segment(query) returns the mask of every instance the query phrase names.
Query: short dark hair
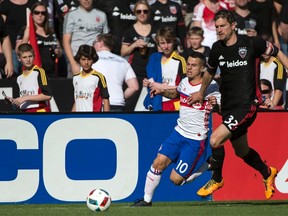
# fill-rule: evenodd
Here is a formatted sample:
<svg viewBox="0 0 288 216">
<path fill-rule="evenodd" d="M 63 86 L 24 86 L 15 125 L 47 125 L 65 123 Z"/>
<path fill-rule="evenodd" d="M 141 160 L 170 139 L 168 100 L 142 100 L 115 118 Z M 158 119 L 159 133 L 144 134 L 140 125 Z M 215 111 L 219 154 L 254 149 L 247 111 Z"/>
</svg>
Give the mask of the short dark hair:
<svg viewBox="0 0 288 216">
<path fill-rule="evenodd" d="M 34 56 L 34 50 L 32 46 L 28 43 L 24 43 L 20 45 L 19 44 L 17 54 L 19 57 L 23 54 L 21 53 L 28 52 L 32 52 Z"/>
<path fill-rule="evenodd" d="M 260 84 L 262 84 L 268 87 L 269 91 L 273 90 L 272 85 L 270 81 L 266 79 L 261 79 L 260 82 Z"/>
<path fill-rule="evenodd" d="M 233 12 L 225 9 L 221 9 L 223 10 L 219 10 L 215 15 L 213 21 L 214 19 L 214 22 L 221 18 L 224 19 L 225 19 L 231 24 L 236 21 Z"/>
<path fill-rule="evenodd" d="M 206 58 L 203 53 L 198 52 L 194 52 L 190 54 L 187 59 L 187 61 L 189 57 L 193 58 L 197 58 L 201 60 L 200 61 L 202 65 L 202 66 L 206 66 Z"/>
<path fill-rule="evenodd" d="M 77 61 L 79 63 L 81 57 L 83 56 L 89 59 L 92 59 L 94 64 L 96 62 L 97 62 L 99 58 L 96 52 L 94 47 L 84 44 L 85 45 L 81 45 L 78 50 L 75 56 L 74 57 L 75 61 Z"/>
<path fill-rule="evenodd" d="M 97 41 L 102 41 L 106 47 L 110 49 L 111 50 L 113 50 L 114 45 L 115 41 L 115 39 L 113 35 L 108 33 L 106 34 L 101 34 L 97 35 Z"/>
</svg>

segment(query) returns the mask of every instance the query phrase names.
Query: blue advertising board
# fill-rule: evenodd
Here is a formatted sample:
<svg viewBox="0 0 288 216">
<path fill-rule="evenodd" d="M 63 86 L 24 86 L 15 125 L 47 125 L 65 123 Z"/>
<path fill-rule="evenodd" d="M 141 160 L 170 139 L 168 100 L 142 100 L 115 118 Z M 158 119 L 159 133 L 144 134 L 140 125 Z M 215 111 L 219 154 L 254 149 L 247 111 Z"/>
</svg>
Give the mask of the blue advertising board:
<svg viewBox="0 0 288 216">
<path fill-rule="evenodd" d="M 41 114 L 0 114 L 0 203 L 51 203 L 84 202 L 89 192 L 95 188 L 102 188 L 108 191 L 115 202 L 132 202 L 136 199 L 143 197 L 146 174 L 156 156 L 161 143 L 169 134 L 176 124 L 178 113 L 154 113 L 143 112 L 119 114 L 113 113 L 73 113 L 61 114 L 57 113 Z M 153 201 L 198 201 L 203 199 L 196 195 L 196 191 L 210 179 L 212 172 L 206 172 L 192 183 L 181 186 L 176 186 L 168 179 L 173 163 L 163 174 L 160 184 L 155 193 Z M 211 200 L 210 196 L 204 200 Z"/>
</svg>

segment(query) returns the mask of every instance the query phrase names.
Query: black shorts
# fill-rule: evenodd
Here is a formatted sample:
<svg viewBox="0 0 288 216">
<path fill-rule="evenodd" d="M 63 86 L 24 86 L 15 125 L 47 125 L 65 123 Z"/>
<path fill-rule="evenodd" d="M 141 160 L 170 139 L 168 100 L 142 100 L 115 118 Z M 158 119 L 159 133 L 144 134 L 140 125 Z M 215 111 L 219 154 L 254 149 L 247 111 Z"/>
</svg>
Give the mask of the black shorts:
<svg viewBox="0 0 288 216">
<path fill-rule="evenodd" d="M 229 110 L 223 111 L 222 114 L 222 124 L 224 124 L 228 130 L 232 133 L 232 137 L 229 139 L 232 141 L 238 138 L 247 133 L 248 126 L 249 127 L 250 127 L 256 118 L 257 114 L 257 106 L 253 105 L 249 106 L 251 107 L 245 108 L 236 108 Z"/>
</svg>

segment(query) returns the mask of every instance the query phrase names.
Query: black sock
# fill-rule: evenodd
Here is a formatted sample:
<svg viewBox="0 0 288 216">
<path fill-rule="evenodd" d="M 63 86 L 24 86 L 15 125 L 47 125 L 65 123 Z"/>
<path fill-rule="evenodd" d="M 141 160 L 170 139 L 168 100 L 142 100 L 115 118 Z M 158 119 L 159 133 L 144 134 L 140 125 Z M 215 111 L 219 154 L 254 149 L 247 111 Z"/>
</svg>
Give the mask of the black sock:
<svg viewBox="0 0 288 216">
<path fill-rule="evenodd" d="M 270 175 L 270 169 L 262 160 L 260 156 L 254 149 L 250 148 L 249 147 L 249 151 L 247 155 L 243 157 L 242 158 L 246 164 L 247 164 L 253 168 L 260 172 L 264 179 L 267 179 Z"/>
<path fill-rule="evenodd" d="M 224 161 L 225 154 L 225 150 L 223 144 L 222 146 L 218 148 L 212 149 L 212 157 L 210 161 L 211 163 L 211 167 L 213 171 L 212 178 L 213 180 L 217 182 L 221 182 L 222 180 L 222 169 Z"/>
</svg>

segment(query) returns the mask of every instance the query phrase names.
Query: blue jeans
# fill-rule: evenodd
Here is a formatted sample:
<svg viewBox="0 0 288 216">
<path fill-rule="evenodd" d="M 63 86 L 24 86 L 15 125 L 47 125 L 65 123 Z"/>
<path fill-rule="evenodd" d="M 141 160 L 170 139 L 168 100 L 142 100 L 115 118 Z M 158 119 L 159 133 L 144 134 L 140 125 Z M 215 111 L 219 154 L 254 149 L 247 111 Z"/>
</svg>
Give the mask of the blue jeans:
<svg viewBox="0 0 288 216">
<path fill-rule="evenodd" d="M 284 40 L 279 34 L 279 40 L 281 48 L 281 49 L 286 56 L 288 56 L 288 42 L 284 41 Z"/>
<path fill-rule="evenodd" d="M 15 50 L 16 49 L 12 49 L 12 57 L 13 67 L 15 75 L 19 75 L 21 72 L 21 64 L 18 58 L 18 56 Z"/>
</svg>

